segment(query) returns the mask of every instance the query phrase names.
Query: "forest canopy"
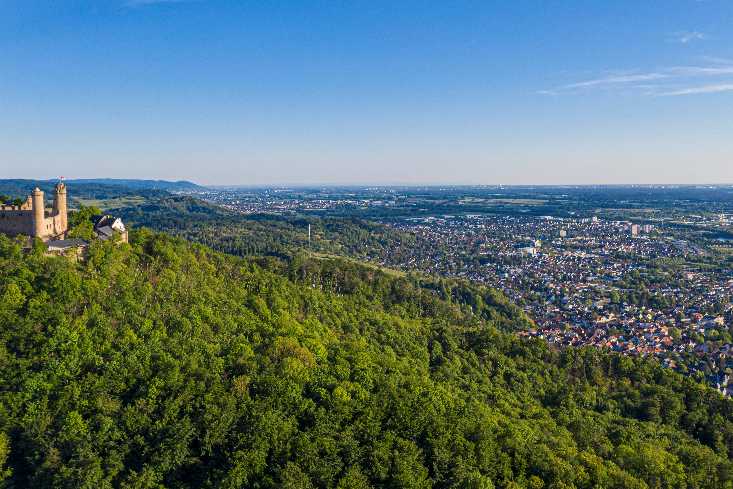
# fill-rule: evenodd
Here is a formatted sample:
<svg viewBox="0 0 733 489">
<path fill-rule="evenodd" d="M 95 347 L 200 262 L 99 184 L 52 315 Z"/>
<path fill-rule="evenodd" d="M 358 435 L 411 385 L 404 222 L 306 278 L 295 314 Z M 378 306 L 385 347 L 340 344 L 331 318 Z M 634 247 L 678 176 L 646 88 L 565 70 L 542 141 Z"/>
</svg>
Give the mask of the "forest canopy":
<svg viewBox="0 0 733 489">
<path fill-rule="evenodd" d="M 584 349 L 551 350 L 543 341 L 518 338 L 512 331 L 528 327 L 528 319 L 498 292 L 457 281 L 392 274 L 340 259 L 318 259 L 304 255 L 246 259 L 227 255 L 162 234 L 141 230 L 131 234 L 131 244 L 92 243 L 83 263 L 45 255 L 41 246 L 25 253 L 18 243 L 0 235 L 0 464 L 0 477 L 6 487 L 414 488 L 662 488 L 733 487 L 733 404 L 715 391 L 661 367 L 657 362 Z"/>
</svg>

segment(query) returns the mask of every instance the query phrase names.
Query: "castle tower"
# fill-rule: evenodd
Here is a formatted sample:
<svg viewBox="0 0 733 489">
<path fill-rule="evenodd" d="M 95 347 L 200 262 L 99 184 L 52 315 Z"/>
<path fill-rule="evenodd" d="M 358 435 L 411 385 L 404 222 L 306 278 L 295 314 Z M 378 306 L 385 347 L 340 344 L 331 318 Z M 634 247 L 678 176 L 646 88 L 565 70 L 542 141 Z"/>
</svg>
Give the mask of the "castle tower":
<svg viewBox="0 0 733 489">
<path fill-rule="evenodd" d="M 65 184 L 63 182 L 59 182 L 55 187 L 54 206 L 54 214 L 59 216 L 60 220 L 61 229 L 65 232 L 68 226 L 67 217 L 67 196 Z"/>
<path fill-rule="evenodd" d="M 41 238 L 44 234 L 45 230 L 45 215 L 44 192 L 37 187 L 32 192 L 33 222 L 33 236 Z"/>
</svg>

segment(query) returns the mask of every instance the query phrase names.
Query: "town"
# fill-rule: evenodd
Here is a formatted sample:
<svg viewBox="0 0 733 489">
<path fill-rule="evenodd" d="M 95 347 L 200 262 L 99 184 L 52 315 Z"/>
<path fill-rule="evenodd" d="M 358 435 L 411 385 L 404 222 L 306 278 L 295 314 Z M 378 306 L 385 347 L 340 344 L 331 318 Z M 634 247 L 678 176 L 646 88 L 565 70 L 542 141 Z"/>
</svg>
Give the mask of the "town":
<svg viewBox="0 0 733 489">
<path fill-rule="evenodd" d="M 441 189 L 405 189 L 384 187 L 355 189 L 232 189 L 207 191 L 202 197 L 211 202 L 242 214 L 310 215 L 359 217 L 379 222 L 389 229 L 415 237 L 407 251 L 398 239 L 380 250 L 366 248 L 363 253 L 374 262 L 387 267 L 466 279 L 500 289 L 533 319 L 537 328 L 518 334 L 542 338 L 559 346 L 596 346 L 629 355 L 652 355 L 676 371 L 703 378 L 725 394 L 733 394 L 733 270 L 731 266 L 730 209 L 715 207 L 713 202 L 692 204 L 683 199 L 675 206 L 649 209 L 647 203 L 640 203 L 636 211 L 610 209 L 589 213 L 582 198 L 560 207 L 559 216 L 538 214 L 561 200 L 544 195 L 499 195 L 486 200 L 487 189 L 454 190 L 448 199 Z M 482 204 L 496 213 L 459 211 Z"/>
<path fill-rule="evenodd" d="M 572 346 L 592 345 L 632 355 L 655 355 L 670 367 L 692 374 L 698 372 L 729 394 L 730 368 L 733 364 L 730 329 L 733 324 L 733 273 L 730 268 L 716 268 L 705 265 L 705 252 L 693 243 L 665 234 L 665 230 L 649 225 L 640 226 L 627 222 L 600 220 L 596 218 L 570 219 L 510 217 L 446 216 L 408 220 L 394 227 L 416 234 L 419 244 L 409 262 L 389 264 L 428 272 L 462 277 L 499 288 L 528 312 L 537 325 L 537 329 L 519 334 L 544 338 L 553 343 Z"/>
</svg>

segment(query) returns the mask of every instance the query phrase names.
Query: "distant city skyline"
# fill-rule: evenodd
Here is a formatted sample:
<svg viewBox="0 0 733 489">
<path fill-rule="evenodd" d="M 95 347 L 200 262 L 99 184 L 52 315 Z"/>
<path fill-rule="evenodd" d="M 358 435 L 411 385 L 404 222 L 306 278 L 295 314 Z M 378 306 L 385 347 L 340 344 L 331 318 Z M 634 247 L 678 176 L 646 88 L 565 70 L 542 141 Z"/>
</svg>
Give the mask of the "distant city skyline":
<svg viewBox="0 0 733 489">
<path fill-rule="evenodd" d="M 726 0 L 671 0 L 662 7 L 656 2 L 548 2 L 522 0 L 491 5 L 487 2 L 355 2 L 309 1 L 250 3 L 232 0 L 6 0 L 0 4 L 0 178 L 117 178 L 184 179 L 207 185 L 361 184 L 366 185 L 533 184 L 733 184 L 733 2 Z"/>
</svg>

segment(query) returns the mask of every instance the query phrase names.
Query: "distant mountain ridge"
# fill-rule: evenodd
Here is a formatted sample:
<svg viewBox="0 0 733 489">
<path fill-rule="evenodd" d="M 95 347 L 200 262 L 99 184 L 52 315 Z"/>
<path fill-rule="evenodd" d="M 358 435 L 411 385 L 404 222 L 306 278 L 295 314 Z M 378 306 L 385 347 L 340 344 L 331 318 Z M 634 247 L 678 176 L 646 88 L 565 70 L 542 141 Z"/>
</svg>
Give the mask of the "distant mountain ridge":
<svg viewBox="0 0 733 489">
<path fill-rule="evenodd" d="M 177 191 L 187 191 L 204 190 L 204 187 L 192 182 L 184 180 L 173 181 L 161 180 L 131 179 L 98 178 L 100 179 L 70 179 L 65 181 L 68 183 L 93 184 L 118 185 L 136 189 L 156 190 Z"/>
<path fill-rule="evenodd" d="M 175 181 L 158 180 L 130 179 L 98 178 L 100 179 L 66 179 L 65 182 L 72 185 L 96 185 L 125 187 L 129 189 L 140 190 L 160 190 L 172 192 L 181 191 L 193 191 L 204 190 L 205 188 L 192 182 L 183 180 Z M 0 179 L 0 188 L 31 189 L 36 186 L 40 187 L 41 189 L 50 188 L 59 180 L 56 179 Z"/>
<path fill-rule="evenodd" d="M 183 181 L 172 182 L 157 180 L 111 179 L 67 179 L 66 183 L 69 191 L 69 197 L 72 204 L 82 202 L 89 205 L 90 200 L 93 205 L 103 206 L 101 202 L 111 199 L 128 198 L 134 197 L 149 200 L 159 199 L 180 192 L 198 192 L 204 188 L 191 182 Z M 0 179 L 0 195 L 10 199 L 17 198 L 24 199 L 36 186 L 47 193 L 52 192 L 57 180 L 9 179 Z M 111 205 L 122 205 L 119 203 Z"/>
</svg>

